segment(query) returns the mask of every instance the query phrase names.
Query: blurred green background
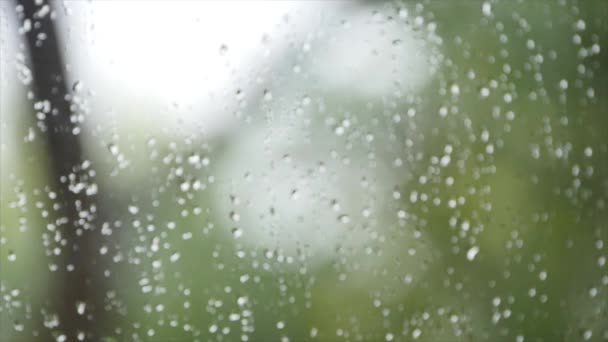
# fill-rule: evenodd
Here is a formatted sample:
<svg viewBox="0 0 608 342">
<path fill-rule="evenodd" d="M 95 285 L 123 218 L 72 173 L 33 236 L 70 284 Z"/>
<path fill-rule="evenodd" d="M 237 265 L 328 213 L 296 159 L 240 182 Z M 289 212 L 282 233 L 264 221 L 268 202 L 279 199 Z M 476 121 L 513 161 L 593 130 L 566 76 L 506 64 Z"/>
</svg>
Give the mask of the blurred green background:
<svg viewBox="0 0 608 342">
<path fill-rule="evenodd" d="M 104 226 L 99 226 L 99 255 L 110 265 L 102 272 L 110 290 L 102 294 L 109 328 L 90 340 L 126 341 L 608 341 L 608 212 L 608 58 L 608 1 L 449 1 L 333 3 L 299 2 L 309 10 L 299 26 L 296 9 L 271 35 L 270 58 L 252 61 L 218 96 L 219 109 L 208 115 L 231 118 L 231 125 L 212 133 L 179 121 L 183 105 L 161 106 L 145 97 L 103 99 L 103 86 L 89 81 L 80 95 L 86 118 L 80 134 L 95 175 L 82 185 L 110 210 Z M 63 248 L 48 225 L 54 221 L 48 163 L 24 85 L 14 81 L 16 56 L 3 52 L 1 132 L 0 247 L 0 341 L 46 340 L 46 334 L 63 339 L 61 320 L 48 305 L 66 265 L 58 256 Z M 169 128 L 146 116 L 155 109 L 177 123 Z M 2 5 L 3 30 L 8 33 L 13 6 Z M 113 111 L 112 120 L 95 120 L 101 111 Z M 64 49 L 87 49 L 73 40 Z M 260 34 L 259 50 L 268 44 Z"/>
</svg>

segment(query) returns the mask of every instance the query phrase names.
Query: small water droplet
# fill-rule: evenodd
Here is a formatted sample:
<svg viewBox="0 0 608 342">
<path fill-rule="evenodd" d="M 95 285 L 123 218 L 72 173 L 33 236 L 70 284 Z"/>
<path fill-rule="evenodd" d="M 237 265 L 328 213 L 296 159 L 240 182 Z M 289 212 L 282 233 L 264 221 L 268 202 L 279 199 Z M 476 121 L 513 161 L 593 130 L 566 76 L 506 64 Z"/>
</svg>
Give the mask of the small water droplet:
<svg viewBox="0 0 608 342">
<path fill-rule="evenodd" d="M 183 181 L 180 185 L 180 189 L 182 192 L 186 192 L 190 190 L 191 185 L 189 181 Z"/>
<path fill-rule="evenodd" d="M 134 215 L 138 213 L 139 212 L 139 208 L 137 206 L 133 205 L 129 205 L 128 208 L 129 212 Z"/>
<path fill-rule="evenodd" d="M 170 256 L 170 260 L 171 262 L 175 262 L 179 260 L 180 256 L 180 254 L 181 253 L 177 252 L 175 253 Z"/>
<path fill-rule="evenodd" d="M 302 100 L 302 104 L 305 106 L 308 106 L 311 102 L 311 98 L 307 95 L 305 96 L 304 96 Z"/>
<path fill-rule="evenodd" d="M 416 328 L 416 329 L 412 331 L 412 338 L 415 339 L 416 339 L 421 336 L 422 332 L 420 329 Z"/>
<path fill-rule="evenodd" d="M 227 54 L 228 50 L 229 50 L 227 45 L 223 44 L 222 44 L 219 49 L 219 52 L 221 56 L 225 56 Z"/>
<path fill-rule="evenodd" d="M 76 93 L 81 93 L 84 87 L 82 82 L 80 81 L 75 81 L 72 86 L 72 90 Z"/>
<path fill-rule="evenodd" d="M 248 297 L 244 296 L 242 296 L 237 299 L 237 303 L 239 306 L 243 306 L 247 304 L 248 302 Z"/>
<path fill-rule="evenodd" d="M 269 90 L 265 89 L 263 93 L 263 97 L 265 101 L 271 101 L 272 99 L 272 94 Z"/>
<path fill-rule="evenodd" d="M 16 320 L 15 322 L 14 320 L 13 326 L 16 331 L 22 331 L 24 330 L 24 326 L 20 321 Z"/>
<path fill-rule="evenodd" d="M 470 261 L 474 260 L 476 256 L 479 252 L 479 247 L 475 246 L 473 246 L 467 251 L 466 256 L 469 261 Z"/>
<path fill-rule="evenodd" d="M 480 95 L 485 98 L 486 97 L 488 97 L 490 93 L 490 90 L 486 87 L 482 87 L 480 90 Z"/>
<path fill-rule="evenodd" d="M 76 310 L 79 315 L 83 315 L 86 309 L 86 303 L 81 301 L 80 301 L 76 303 Z"/>
<path fill-rule="evenodd" d="M 340 209 L 340 205 L 337 199 L 332 199 L 330 203 L 331 205 L 332 210 L 337 211 L 341 210 Z"/>
<path fill-rule="evenodd" d="M 234 238 L 237 239 L 241 237 L 243 233 L 243 231 L 239 228 L 236 227 L 232 229 L 231 232 Z"/>
<path fill-rule="evenodd" d="M 199 164 L 201 160 L 200 155 L 195 153 L 192 153 L 188 158 L 188 162 L 193 165 Z"/>
<path fill-rule="evenodd" d="M 243 90 L 239 89 L 237 89 L 235 94 L 238 101 L 242 100 L 245 96 L 245 94 Z"/>
<path fill-rule="evenodd" d="M 11 250 L 9 250 L 8 255 L 8 261 L 12 262 L 16 261 L 16 259 L 17 257 L 15 252 Z"/>
<path fill-rule="evenodd" d="M 586 340 L 587 340 L 591 339 L 592 335 L 593 335 L 591 330 L 588 330 L 584 331 L 583 335 L 583 339 Z"/>
<path fill-rule="evenodd" d="M 345 224 L 350 222 L 350 217 L 348 215 L 344 214 L 343 214 L 338 217 L 339 222 Z"/>
<path fill-rule="evenodd" d="M 240 221 L 240 215 L 237 213 L 233 211 L 231 212 L 230 212 L 229 216 L 232 221 L 236 222 Z"/>
<path fill-rule="evenodd" d="M 492 7 L 490 3 L 488 2 L 484 2 L 482 5 L 482 12 L 484 16 L 491 16 L 492 14 Z"/>
<path fill-rule="evenodd" d="M 345 132 L 345 128 L 341 125 L 337 126 L 334 130 L 334 133 L 339 136 L 342 136 L 344 133 Z"/>
<path fill-rule="evenodd" d="M 296 200 L 299 198 L 299 194 L 298 189 L 294 189 L 292 190 L 290 195 L 291 199 Z"/>
</svg>

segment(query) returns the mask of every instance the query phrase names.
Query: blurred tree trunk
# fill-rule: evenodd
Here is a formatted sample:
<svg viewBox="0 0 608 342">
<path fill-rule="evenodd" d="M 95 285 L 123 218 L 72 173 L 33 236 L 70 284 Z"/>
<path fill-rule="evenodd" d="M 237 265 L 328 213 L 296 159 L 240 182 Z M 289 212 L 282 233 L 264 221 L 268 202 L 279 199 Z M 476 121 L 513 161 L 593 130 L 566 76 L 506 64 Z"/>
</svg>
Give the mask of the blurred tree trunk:
<svg viewBox="0 0 608 342">
<path fill-rule="evenodd" d="M 61 253 L 58 260 L 49 260 L 49 263 L 55 263 L 58 267 L 51 278 L 55 283 L 49 284 L 47 311 L 42 313 L 48 318 L 56 315 L 59 321 L 59 327 L 50 327 L 52 336 L 66 335 L 68 341 L 98 339 L 101 333 L 106 332 L 103 301 L 107 290 L 107 279 L 103 274 L 105 268 L 98 252 L 103 242 L 99 228 L 103 220 L 102 209 L 93 196 L 87 196 L 85 189 L 79 190 L 69 185 L 89 181 L 91 176 L 84 162 L 82 142 L 78 133 L 73 130 L 78 130 L 77 124 L 72 120 L 75 112 L 66 78 L 65 69 L 52 10 L 52 4 L 47 0 L 14 0 L 17 6 L 18 23 L 30 19 L 31 29 L 25 33 L 30 57 L 33 80 L 31 88 L 34 94 L 34 101 L 47 101 L 51 109 L 39 125 L 46 134 L 41 134 L 48 158 L 48 170 L 49 188 L 56 192 L 55 204 L 59 205 L 54 214 L 56 230 L 60 233 L 61 239 L 48 249 L 60 246 Z"/>
</svg>

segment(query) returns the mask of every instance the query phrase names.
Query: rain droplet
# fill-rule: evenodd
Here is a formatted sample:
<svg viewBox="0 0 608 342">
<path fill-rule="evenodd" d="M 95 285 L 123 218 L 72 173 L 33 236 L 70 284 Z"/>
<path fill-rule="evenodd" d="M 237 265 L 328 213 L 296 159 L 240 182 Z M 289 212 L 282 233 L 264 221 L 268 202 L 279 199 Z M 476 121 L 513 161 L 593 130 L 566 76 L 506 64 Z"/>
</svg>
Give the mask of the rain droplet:
<svg viewBox="0 0 608 342">
<path fill-rule="evenodd" d="M 81 93 L 84 87 L 81 81 L 75 81 L 72 86 L 72 90 L 76 93 Z"/>
<path fill-rule="evenodd" d="M 585 331 L 584 331 L 583 335 L 583 339 L 585 340 L 589 340 L 592 336 L 593 335 L 591 330 L 587 330 Z"/>
<path fill-rule="evenodd" d="M 237 303 L 239 306 L 243 306 L 248 303 L 248 298 L 246 296 L 242 296 L 237 299 Z"/>
<path fill-rule="evenodd" d="M 291 192 L 291 196 L 290 194 L 291 199 L 296 200 L 299 198 L 299 193 L 297 189 L 293 189 Z"/>
<path fill-rule="evenodd" d="M 412 331 L 412 338 L 416 339 L 421 336 L 422 332 L 420 329 L 416 328 L 416 329 Z"/>
<path fill-rule="evenodd" d="M 485 97 L 489 96 L 490 92 L 488 88 L 486 87 L 482 87 L 480 91 L 480 95 L 485 98 Z"/>
<path fill-rule="evenodd" d="M 311 102 L 311 98 L 307 95 L 305 96 L 304 96 L 302 100 L 302 104 L 305 106 L 308 106 Z"/>
<path fill-rule="evenodd" d="M 190 183 L 189 181 L 185 181 L 180 184 L 180 190 L 183 192 L 188 192 L 186 191 L 190 190 Z"/>
<path fill-rule="evenodd" d="M 109 143 L 107 147 L 110 152 L 113 156 L 117 156 L 119 152 L 118 146 L 112 143 Z"/>
<path fill-rule="evenodd" d="M 400 18 L 404 19 L 408 17 L 408 10 L 404 8 L 400 8 L 402 9 L 399 9 L 399 13 L 398 13 Z"/>
<path fill-rule="evenodd" d="M 175 253 L 170 256 L 170 260 L 171 262 L 175 262 L 179 260 L 180 256 L 180 254 L 181 253 L 177 252 Z"/>
<path fill-rule="evenodd" d="M 241 89 L 237 89 L 236 92 L 236 96 L 237 100 L 241 100 L 243 99 L 245 95 L 243 91 Z"/>
<path fill-rule="evenodd" d="M 220 55 L 225 56 L 227 54 L 228 50 L 228 46 L 224 44 L 222 44 L 219 49 L 219 51 Z"/>
<path fill-rule="evenodd" d="M 479 247 L 475 246 L 473 246 L 467 251 L 466 256 L 469 261 L 470 261 L 474 260 L 479 251 Z"/>
<path fill-rule="evenodd" d="M 16 331 L 23 331 L 24 329 L 24 325 L 19 321 L 14 321 L 14 322 L 13 326 Z"/>
<path fill-rule="evenodd" d="M 230 212 L 229 216 L 232 221 L 236 222 L 240 221 L 240 215 L 237 213 L 233 211 L 231 212 Z"/>
<path fill-rule="evenodd" d="M 484 16 L 491 16 L 492 14 L 492 7 L 490 3 L 488 2 L 484 2 L 482 5 L 482 12 Z"/>
<path fill-rule="evenodd" d="M 272 100 L 272 94 L 269 90 L 265 89 L 263 93 L 263 97 L 265 101 L 269 101 Z"/>
<path fill-rule="evenodd" d="M 76 303 L 76 310 L 79 315 L 83 315 L 86 309 L 86 303 L 81 301 L 80 301 Z"/>
<path fill-rule="evenodd" d="M 348 215 L 344 214 L 343 214 L 338 217 L 339 222 L 340 222 L 344 224 L 349 223 L 350 221 L 350 217 Z"/>
<path fill-rule="evenodd" d="M 236 227 L 232 229 L 231 232 L 234 238 L 237 239 L 241 237 L 243 233 L 243 231 L 239 228 Z"/>
<path fill-rule="evenodd" d="M 340 209 L 340 205 L 337 199 L 333 199 L 332 201 L 331 199 L 331 208 L 335 211 L 339 211 Z"/>
</svg>

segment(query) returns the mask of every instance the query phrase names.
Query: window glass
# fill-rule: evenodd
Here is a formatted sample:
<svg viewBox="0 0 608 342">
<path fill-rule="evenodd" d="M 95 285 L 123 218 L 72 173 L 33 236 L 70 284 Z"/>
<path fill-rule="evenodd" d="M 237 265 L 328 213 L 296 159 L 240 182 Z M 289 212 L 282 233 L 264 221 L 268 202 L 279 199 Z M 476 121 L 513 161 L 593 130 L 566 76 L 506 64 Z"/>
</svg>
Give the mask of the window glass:
<svg viewBox="0 0 608 342">
<path fill-rule="evenodd" d="M 75 1 L 17 0 L 0 2 L 0 296 L 0 341 L 543 341 L 608 341 L 608 202 L 608 66 L 606 62 L 608 1 L 430 1 L 408 2 L 285 1 Z"/>
</svg>

